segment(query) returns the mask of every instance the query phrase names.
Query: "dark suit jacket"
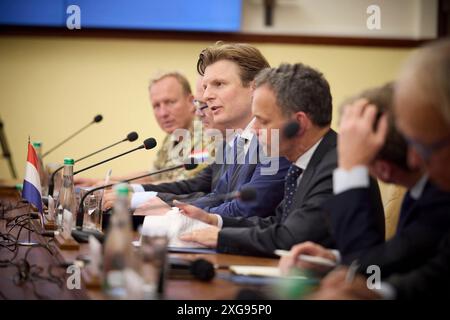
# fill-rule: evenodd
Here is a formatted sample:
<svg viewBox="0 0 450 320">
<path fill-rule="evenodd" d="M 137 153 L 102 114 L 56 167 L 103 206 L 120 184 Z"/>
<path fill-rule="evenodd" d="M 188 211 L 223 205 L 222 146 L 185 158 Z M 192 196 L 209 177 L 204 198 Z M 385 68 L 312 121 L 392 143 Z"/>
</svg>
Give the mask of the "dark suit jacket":
<svg viewBox="0 0 450 320">
<path fill-rule="evenodd" d="M 428 180 L 420 198 L 414 201 L 408 206 L 402 206 L 401 220 L 395 236 L 386 242 L 374 243 L 366 240 L 367 235 L 373 234 L 376 227 L 370 211 L 370 205 L 360 204 L 360 211 L 350 209 L 357 207 L 356 203 L 367 203 L 362 194 L 368 190 L 360 189 L 350 190 L 339 195 L 340 204 L 334 203 L 337 209 L 333 212 L 335 220 L 341 220 L 341 225 L 335 225 L 335 237 L 342 240 L 337 242 L 343 258 L 347 263 L 356 258 L 360 265 L 360 272 L 364 273 L 369 265 L 378 265 L 381 270 L 381 277 L 385 278 L 394 273 L 404 273 L 419 267 L 437 253 L 438 246 L 450 228 L 450 194 L 439 190 Z M 357 247 L 358 252 L 348 252 L 351 247 Z M 356 246 L 346 245 L 350 242 L 357 243 Z"/>
<path fill-rule="evenodd" d="M 179 181 L 157 184 L 147 184 L 143 185 L 145 191 L 153 191 L 158 192 L 158 196 L 163 200 L 169 203 L 174 200 L 178 200 L 186 202 L 189 202 L 201 197 L 212 192 L 216 186 L 218 181 L 223 173 L 224 165 L 213 163 L 198 173 L 195 177 L 188 179 Z"/>
<path fill-rule="evenodd" d="M 303 174 L 294 196 L 294 200 L 287 218 L 282 222 L 284 201 L 277 207 L 275 215 L 265 218 L 254 217 L 250 218 L 223 218 L 223 228 L 219 233 L 217 250 L 224 253 L 245 254 L 255 255 L 272 256 L 275 249 L 284 249 L 288 250 L 294 245 L 308 240 L 316 242 L 326 246 L 331 246 L 333 242 L 321 205 L 330 199 L 333 193 L 332 182 L 332 174 L 337 165 L 336 146 L 337 134 L 331 129 L 324 137 L 316 150 Z"/>
<path fill-rule="evenodd" d="M 255 135 L 250 142 L 247 154 L 242 159 L 242 163 L 236 162 L 232 164 L 228 164 L 225 172 L 220 178 L 214 190 L 209 194 L 193 201 L 192 204 L 203 209 L 208 212 L 230 217 L 249 217 L 254 216 L 265 217 L 271 214 L 284 197 L 284 179 L 290 165 L 289 161 L 283 157 L 271 158 L 264 155 Z M 255 201 L 246 202 L 236 199 L 223 200 L 221 196 L 245 188 L 255 190 L 256 197 Z"/>
<path fill-rule="evenodd" d="M 333 196 L 323 207 L 329 218 L 333 237 L 336 247 L 340 252 L 344 263 L 351 262 L 358 257 L 360 253 L 374 246 L 384 243 L 385 239 L 385 223 L 384 212 L 379 191 L 378 186 L 372 178 L 369 188 L 362 188 L 352 189 Z"/>
<path fill-rule="evenodd" d="M 432 258 L 420 267 L 405 274 L 397 274 L 391 277 L 386 281 L 394 287 L 397 295 L 396 299 L 431 299 L 448 300 L 450 297 L 450 230 L 442 241 L 434 257 Z"/>
</svg>

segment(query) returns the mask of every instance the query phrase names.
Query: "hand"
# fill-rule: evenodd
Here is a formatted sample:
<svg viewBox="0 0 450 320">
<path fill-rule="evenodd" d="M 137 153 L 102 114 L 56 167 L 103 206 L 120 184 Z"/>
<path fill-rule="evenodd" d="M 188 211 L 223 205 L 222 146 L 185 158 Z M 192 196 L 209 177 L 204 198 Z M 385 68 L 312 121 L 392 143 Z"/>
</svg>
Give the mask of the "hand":
<svg viewBox="0 0 450 320">
<path fill-rule="evenodd" d="M 200 208 L 175 200 L 173 204 L 180 209 L 180 213 L 184 214 L 186 216 L 203 222 L 209 224 L 213 226 L 217 226 L 218 224 L 217 215 L 208 213 Z"/>
<path fill-rule="evenodd" d="M 368 166 L 374 159 L 377 154 L 384 144 L 386 135 L 388 130 L 387 114 L 382 114 L 377 126 L 374 131 L 374 125 L 377 113 L 377 107 L 370 104 L 364 99 L 360 99 L 350 105 L 345 106 L 339 130 L 338 143 L 338 158 L 339 167 L 345 170 L 350 170 L 354 167 L 360 165 Z"/>
<path fill-rule="evenodd" d="M 105 184 L 105 180 L 98 179 L 98 181 L 91 187 L 103 187 Z M 117 184 L 121 182 L 117 180 L 112 180 L 110 179 L 108 183 L 109 184 Z"/>
<path fill-rule="evenodd" d="M 108 188 L 109 189 L 104 189 L 104 191 L 102 199 L 102 210 L 105 211 L 110 209 L 113 207 L 116 200 L 116 193 L 114 189 Z"/>
<path fill-rule="evenodd" d="M 190 233 L 186 233 L 179 236 L 180 240 L 190 242 L 195 242 L 210 248 L 217 248 L 218 236 L 220 229 L 212 226 L 213 227 L 209 227 L 202 229 L 196 230 Z"/>
<path fill-rule="evenodd" d="M 137 207 L 133 214 L 134 215 L 146 216 L 147 215 L 165 215 L 169 210 L 170 212 L 171 208 L 168 204 L 158 197 L 154 197 L 146 201 Z"/>
<path fill-rule="evenodd" d="M 359 299 L 379 299 L 382 297 L 374 291 L 368 288 L 366 278 L 361 275 L 357 274 L 351 282 L 346 282 L 346 277 L 349 269 L 345 267 L 332 272 L 323 279 L 319 288 L 314 294 L 309 297 L 310 299 L 323 300 L 329 300 L 346 299 L 350 300 Z"/>
<path fill-rule="evenodd" d="M 92 186 L 102 180 L 99 179 L 91 178 L 74 176 L 74 185 L 79 186 L 91 187 Z"/>
<path fill-rule="evenodd" d="M 323 266 L 298 260 L 298 257 L 302 254 L 326 258 L 336 262 L 336 258 L 332 251 L 312 242 L 305 242 L 300 244 L 293 246 L 290 251 L 290 255 L 282 257 L 279 262 L 279 266 L 280 270 L 283 275 L 289 275 L 291 268 L 296 267 L 304 269 L 312 270 L 321 273 L 325 273 L 329 271 L 331 267 Z"/>
</svg>

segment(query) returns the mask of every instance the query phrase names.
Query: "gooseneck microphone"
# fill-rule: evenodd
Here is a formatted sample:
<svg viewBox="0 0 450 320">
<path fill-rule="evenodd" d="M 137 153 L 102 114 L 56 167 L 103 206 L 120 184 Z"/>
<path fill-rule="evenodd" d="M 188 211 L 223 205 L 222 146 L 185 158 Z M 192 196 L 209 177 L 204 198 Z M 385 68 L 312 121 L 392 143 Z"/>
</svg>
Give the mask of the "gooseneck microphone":
<svg viewBox="0 0 450 320">
<path fill-rule="evenodd" d="M 134 131 L 129 133 L 128 134 L 124 139 L 123 139 L 108 146 L 89 154 L 78 159 L 73 162 L 77 163 L 83 160 L 101 152 L 106 150 L 123 142 L 128 141 L 132 142 L 138 139 L 138 134 Z M 54 180 L 57 173 L 64 168 L 64 166 L 60 166 L 53 172 L 50 178 L 49 185 L 49 195 L 53 195 L 54 187 Z"/>
<path fill-rule="evenodd" d="M 119 144 L 126 141 L 133 142 L 137 140 L 139 136 L 137 132 L 133 131 L 133 132 L 128 133 L 128 135 L 123 139 L 108 146 L 96 151 L 81 158 L 76 160 L 78 162 L 90 157 L 101 152 L 106 150 Z"/>
<path fill-rule="evenodd" d="M 248 202 L 253 201 L 256 199 L 256 190 L 253 188 L 243 188 L 239 191 L 236 191 L 224 194 L 215 195 L 214 198 L 216 199 L 223 200 L 227 200 L 238 199 L 244 202 Z"/>
<path fill-rule="evenodd" d="M 101 122 L 103 118 L 103 116 L 99 114 L 100 115 L 96 115 L 92 121 L 74 133 L 46 152 L 42 155 L 42 158 L 46 157 L 49 154 L 68 141 L 74 137 L 93 124 Z"/>
<path fill-rule="evenodd" d="M 92 189 L 85 193 L 81 199 L 76 217 L 76 230 L 72 230 L 72 236 L 79 242 L 87 242 L 87 237 L 91 234 L 98 238 L 101 241 L 103 237 L 103 233 L 93 230 L 84 230 L 82 229 L 84 217 L 84 202 L 87 196 L 91 194 L 96 191 L 104 189 L 109 188 L 115 185 L 117 183 L 112 183 L 107 185 L 97 187 Z M 183 164 L 159 170 L 135 177 L 117 182 L 120 183 L 126 183 L 146 177 L 182 168 L 186 170 L 193 170 L 199 165 L 195 163 L 190 163 L 188 164 Z"/>
<path fill-rule="evenodd" d="M 100 162 L 96 163 L 92 165 L 76 171 L 72 174 L 75 175 L 105 163 L 133 152 L 145 148 L 146 150 L 153 149 L 157 144 L 156 140 L 153 138 L 149 138 L 145 140 L 144 140 L 143 144 L 135 148 L 120 154 L 104 160 Z"/>
<path fill-rule="evenodd" d="M 194 278 L 205 282 L 209 281 L 213 279 L 215 275 L 215 266 L 210 262 L 205 259 L 201 258 L 196 259 L 192 261 L 181 258 L 175 257 L 169 257 L 169 278 L 182 279 L 189 279 Z"/>
</svg>

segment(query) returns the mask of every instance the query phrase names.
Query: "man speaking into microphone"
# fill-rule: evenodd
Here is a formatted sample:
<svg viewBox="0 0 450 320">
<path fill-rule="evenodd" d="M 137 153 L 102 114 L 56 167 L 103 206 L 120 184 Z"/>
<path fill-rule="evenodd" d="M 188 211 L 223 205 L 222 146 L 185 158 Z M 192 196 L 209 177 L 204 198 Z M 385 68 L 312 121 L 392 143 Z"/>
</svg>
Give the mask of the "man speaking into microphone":
<svg viewBox="0 0 450 320">
<path fill-rule="evenodd" d="M 208 194 L 193 201 L 193 204 L 210 212 L 229 217 L 247 217 L 256 216 L 265 217 L 272 214 L 283 197 L 283 191 L 284 179 L 290 163 L 283 157 L 276 155 L 272 157 L 264 157 L 261 152 L 257 138 L 252 129 L 254 122 L 251 107 L 254 85 L 254 78 L 258 72 L 269 66 L 268 62 L 257 48 L 247 44 L 225 44 L 220 42 L 203 50 L 200 54 L 197 66 L 199 74 L 203 76 L 202 85 L 204 90 L 203 99 L 212 113 L 214 125 L 236 132 L 233 136 L 228 137 L 225 146 L 225 159 L 221 159 L 224 164 L 224 172 Z M 244 188 L 254 188 L 257 196 L 254 202 L 244 202 L 237 199 L 224 199 L 221 195 L 239 191 Z M 157 197 L 146 201 L 147 207 L 161 206 L 162 201 Z M 140 201 L 135 200 L 142 196 L 135 192 L 132 201 L 132 205 L 139 206 Z M 147 190 L 155 190 L 150 186 L 143 186 Z"/>
<path fill-rule="evenodd" d="M 255 81 L 256 88 L 253 95 L 252 112 L 256 119 L 255 128 L 259 134 L 274 129 L 282 130 L 289 122 L 297 122 L 298 131 L 289 138 L 282 138 L 279 142 L 279 153 L 288 159 L 291 163 L 284 185 L 284 198 L 271 217 L 232 218 L 209 213 L 192 205 L 184 204 L 176 204 L 186 215 L 213 226 L 180 235 L 181 240 L 199 243 L 208 247 L 217 248 L 218 252 L 227 253 L 272 256 L 276 249 L 288 250 L 297 243 L 310 241 L 333 246 L 333 239 L 329 229 L 325 212 L 320 207 L 333 196 L 332 175 L 337 165 L 336 145 L 337 135 L 330 127 L 332 115 L 332 99 L 328 83 L 321 73 L 300 63 L 295 65 L 285 64 L 277 68 L 268 68 L 259 73 Z M 376 206 L 376 215 L 384 216 L 378 186 L 372 180 L 371 197 Z M 279 141 L 267 140 L 267 149 L 271 150 L 270 145 Z"/>
</svg>

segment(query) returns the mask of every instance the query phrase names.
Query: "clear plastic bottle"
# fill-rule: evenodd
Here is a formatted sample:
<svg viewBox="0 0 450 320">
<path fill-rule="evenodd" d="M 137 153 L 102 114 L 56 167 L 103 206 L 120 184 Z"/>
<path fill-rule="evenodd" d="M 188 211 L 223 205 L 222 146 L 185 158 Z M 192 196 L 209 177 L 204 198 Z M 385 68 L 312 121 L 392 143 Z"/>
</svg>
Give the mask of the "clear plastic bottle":
<svg viewBox="0 0 450 320">
<path fill-rule="evenodd" d="M 130 274 L 134 274 L 133 270 L 135 265 L 134 249 L 132 245 L 132 232 L 131 217 L 129 211 L 128 184 L 121 184 L 116 187 L 116 193 L 117 197 L 110 220 L 104 248 L 103 271 L 104 271 L 103 288 L 106 294 L 110 297 L 116 299 L 125 299 L 129 298 L 127 280 Z"/>
<path fill-rule="evenodd" d="M 40 142 L 33 142 L 33 146 L 35 150 L 38 157 L 39 165 L 39 170 L 38 168 L 40 179 L 41 187 L 41 191 L 43 196 L 47 196 L 48 194 L 48 175 L 46 170 L 43 164 L 42 155 L 42 143 Z"/>
<path fill-rule="evenodd" d="M 72 225 L 74 225 L 76 220 L 76 212 L 77 207 L 74 189 L 73 175 L 73 171 L 74 161 L 72 158 L 64 158 L 63 181 L 63 185 L 59 193 L 58 203 L 57 208 L 57 221 L 58 229 L 62 232 L 64 219 L 63 215 L 65 209 L 72 214 Z M 66 231 L 69 232 L 69 230 Z"/>
</svg>

